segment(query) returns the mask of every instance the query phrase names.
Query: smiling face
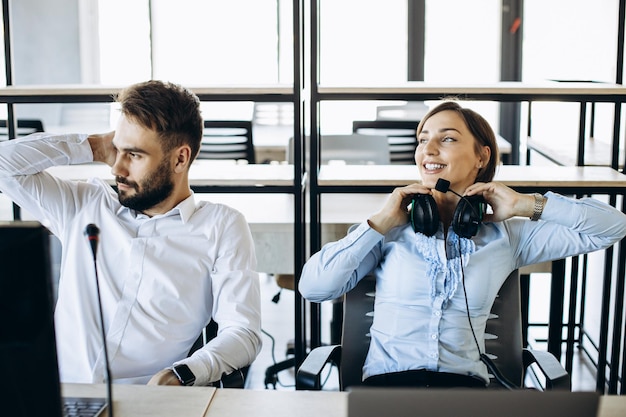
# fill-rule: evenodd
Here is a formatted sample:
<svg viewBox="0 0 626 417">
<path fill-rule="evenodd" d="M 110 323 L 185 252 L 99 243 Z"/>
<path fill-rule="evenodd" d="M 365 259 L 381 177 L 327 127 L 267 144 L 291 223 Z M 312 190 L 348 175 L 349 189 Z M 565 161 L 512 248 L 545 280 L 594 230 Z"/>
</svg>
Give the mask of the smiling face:
<svg viewBox="0 0 626 417">
<path fill-rule="evenodd" d="M 438 179 L 442 178 L 450 181 L 450 189 L 462 194 L 466 188 L 475 182 L 479 171 L 489 160 L 490 150 L 488 146 L 477 147 L 477 141 L 468 128 L 461 116 L 454 111 L 445 110 L 434 114 L 425 121 L 418 136 L 418 145 L 415 152 L 415 160 L 421 175 L 422 183 L 428 187 L 434 188 Z"/>
</svg>

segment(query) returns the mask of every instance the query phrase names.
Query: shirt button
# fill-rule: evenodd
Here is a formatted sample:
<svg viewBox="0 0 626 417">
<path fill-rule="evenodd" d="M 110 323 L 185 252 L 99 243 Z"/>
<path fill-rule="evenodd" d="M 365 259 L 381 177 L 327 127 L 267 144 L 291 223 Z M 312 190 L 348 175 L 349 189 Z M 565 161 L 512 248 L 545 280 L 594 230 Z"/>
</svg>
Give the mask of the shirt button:
<svg viewBox="0 0 626 417">
<path fill-rule="evenodd" d="M 441 311 L 436 310 L 435 312 L 434 310 L 434 314 L 436 317 L 440 317 L 441 315 Z"/>
<path fill-rule="evenodd" d="M 433 353 L 429 356 L 434 359 L 438 358 L 438 354 L 437 353 Z"/>
<path fill-rule="evenodd" d="M 431 337 L 433 340 L 436 340 L 438 336 L 436 335 L 438 334 L 432 334 Z"/>
</svg>

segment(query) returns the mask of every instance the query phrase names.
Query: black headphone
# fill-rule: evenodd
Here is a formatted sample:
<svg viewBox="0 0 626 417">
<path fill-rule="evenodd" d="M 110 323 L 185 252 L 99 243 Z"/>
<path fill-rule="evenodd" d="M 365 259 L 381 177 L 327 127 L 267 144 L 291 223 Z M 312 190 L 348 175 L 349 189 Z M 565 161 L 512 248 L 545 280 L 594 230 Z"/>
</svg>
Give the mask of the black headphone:
<svg viewBox="0 0 626 417">
<path fill-rule="evenodd" d="M 461 198 L 453 214 L 452 225 L 454 232 L 461 237 L 468 238 L 475 236 L 481 225 L 486 208 L 486 203 L 484 199 L 481 195 L 475 195 L 464 197 L 449 189 L 449 181 L 441 179 L 439 179 L 435 188 L 437 191 L 444 192 L 451 191 Z M 436 232 L 438 228 L 440 220 L 437 205 L 431 194 L 417 194 L 412 197 L 412 204 L 410 212 L 410 218 L 411 224 L 415 232 L 419 232 L 432 237 Z"/>
</svg>

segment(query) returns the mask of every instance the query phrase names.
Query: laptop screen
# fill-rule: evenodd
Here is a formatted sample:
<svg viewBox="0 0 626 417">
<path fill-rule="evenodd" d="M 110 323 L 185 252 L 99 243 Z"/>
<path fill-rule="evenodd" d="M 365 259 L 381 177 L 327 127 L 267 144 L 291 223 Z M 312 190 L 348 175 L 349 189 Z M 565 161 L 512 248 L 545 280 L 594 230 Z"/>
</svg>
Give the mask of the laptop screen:
<svg viewBox="0 0 626 417">
<path fill-rule="evenodd" d="M 348 417 L 414 417 L 418 416 L 455 417 L 528 417 L 553 417 L 557 416 L 580 417 L 596 417 L 600 394 L 592 392 L 545 391 L 525 390 L 507 391 L 501 390 L 459 389 L 355 388 L 348 393 Z"/>
<path fill-rule="evenodd" d="M 61 398 L 53 319 L 53 305 L 49 248 L 49 232 L 37 222 L 0 222 L 0 376 L 0 397 L 3 416 L 61 416 Z"/>
</svg>

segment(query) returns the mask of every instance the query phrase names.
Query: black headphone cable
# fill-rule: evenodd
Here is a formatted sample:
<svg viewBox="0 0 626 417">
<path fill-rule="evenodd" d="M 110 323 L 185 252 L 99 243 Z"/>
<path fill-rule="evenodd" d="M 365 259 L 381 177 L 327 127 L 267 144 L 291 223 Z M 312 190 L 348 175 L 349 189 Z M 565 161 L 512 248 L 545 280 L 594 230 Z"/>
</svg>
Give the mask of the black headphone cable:
<svg viewBox="0 0 626 417">
<path fill-rule="evenodd" d="M 514 390 L 519 388 L 505 377 L 499 370 L 493 361 L 486 353 L 482 353 L 473 327 L 469 310 L 469 306 L 465 282 L 464 270 L 462 257 L 460 244 L 459 240 L 459 257 L 461 265 L 461 270 L 462 284 L 466 308 L 466 312 L 470 328 L 481 360 L 487 367 L 489 371 L 502 386 L 509 390 Z"/>
</svg>

